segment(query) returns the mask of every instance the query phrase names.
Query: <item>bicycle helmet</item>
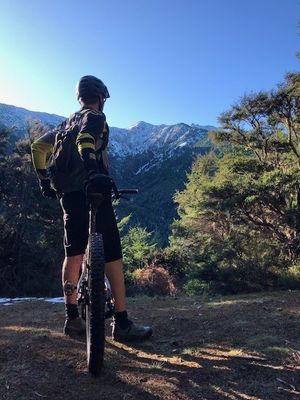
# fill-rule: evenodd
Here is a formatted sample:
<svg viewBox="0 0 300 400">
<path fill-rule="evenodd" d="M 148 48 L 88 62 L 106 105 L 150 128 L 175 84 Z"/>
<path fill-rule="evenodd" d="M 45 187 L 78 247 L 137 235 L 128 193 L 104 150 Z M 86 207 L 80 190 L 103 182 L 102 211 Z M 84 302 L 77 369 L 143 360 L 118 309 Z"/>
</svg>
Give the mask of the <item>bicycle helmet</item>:
<svg viewBox="0 0 300 400">
<path fill-rule="evenodd" d="M 86 75 L 88 76 L 83 76 L 78 82 L 76 86 L 76 91 L 77 99 L 81 98 L 86 99 L 91 99 L 97 97 L 101 95 L 105 97 L 105 98 L 109 98 L 110 96 L 107 88 L 103 82 L 99 79 L 97 77 L 90 75 Z"/>
</svg>

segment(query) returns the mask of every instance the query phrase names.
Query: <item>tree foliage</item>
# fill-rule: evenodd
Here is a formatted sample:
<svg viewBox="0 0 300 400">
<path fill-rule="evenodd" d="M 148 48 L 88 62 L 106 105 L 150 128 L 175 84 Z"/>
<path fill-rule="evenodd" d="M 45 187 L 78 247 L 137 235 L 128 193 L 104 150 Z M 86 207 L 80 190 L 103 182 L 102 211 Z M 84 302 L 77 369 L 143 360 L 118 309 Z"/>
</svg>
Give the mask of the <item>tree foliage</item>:
<svg viewBox="0 0 300 400">
<path fill-rule="evenodd" d="M 151 235 L 146 229 L 137 226 L 130 228 L 127 234 L 122 237 L 122 245 L 123 257 L 125 268 L 125 276 L 127 281 L 133 283 L 133 274 L 132 274 L 135 270 L 143 267 L 145 262 L 145 257 L 152 253 L 156 246 L 156 244 L 152 242 Z"/>
<path fill-rule="evenodd" d="M 275 285 L 279 271 L 296 262 L 300 255 L 299 235 L 300 231 L 300 189 L 299 185 L 300 145 L 300 74 L 288 74 L 284 82 L 271 92 L 262 92 L 246 95 L 228 111 L 222 114 L 219 119 L 221 126 L 219 130 L 210 133 L 212 140 L 220 148 L 221 154 L 211 153 L 198 158 L 189 175 L 185 190 L 176 194 L 175 200 L 178 204 L 179 219 L 173 226 L 173 233 L 170 245 L 181 253 L 184 247 L 190 271 L 185 271 L 190 279 L 198 278 L 224 291 L 254 290 Z"/>
<path fill-rule="evenodd" d="M 42 134 L 45 129 L 40 124 L 34 123 L 28 126 L 25 139 L 17 141 L 13 148 L 11 141 L 13 132 L 4 128 L 0 129 L 0 172 L 1 176 L 0 203 L 0 257 L 1 295 L 11 296 L 57 294 L 60 279 L 59 274 L 62 252 L 62 237 L 59 207 L 57 203 L 48 201 L 41 196 L 35 174 L 32 167 L 30 145 L 32 140 Z"/>
</svg>

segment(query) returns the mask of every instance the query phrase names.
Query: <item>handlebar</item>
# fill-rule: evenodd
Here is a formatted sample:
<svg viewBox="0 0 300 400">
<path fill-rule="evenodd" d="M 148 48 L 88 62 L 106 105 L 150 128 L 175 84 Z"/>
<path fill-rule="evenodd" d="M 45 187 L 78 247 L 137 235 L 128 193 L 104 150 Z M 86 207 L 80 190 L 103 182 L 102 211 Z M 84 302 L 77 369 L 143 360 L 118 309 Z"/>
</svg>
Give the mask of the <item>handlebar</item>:
<svg viewBox="0 0 300 400">
<path fill-rule="evenodd" d="M 112 180 L 111 179 L 112 185 L 112 189 L 113 193 L 112 198 L 115 199 L 123 198 L 128 200 L 129 199 L 125 197 L 124 194 L 134 194 L 138 193 L 138 189 L 118 189 L 114 181 Z"/>
<path fill-rule="evenodd" d="M 126 196 L 123 195 L 130 194 L 136 194 L 138 193 L 138 189 L 120 189 L 118 190 L 115 186 L 113 189 L 113 193 L 112 197 L 116 199 L 117 199 L 121 198 L 129 200 L 128 199 Z"/>
<path fill-rule="evenodd" d="M 138 189 L 118 189 L 114 181 L 112 181 L 112 199 L 116 199 L 116 200 L 121 198 L 124 199 L 129 200 L 125 195 L 137 194 L 138 193 Z M 87 196 L 96 204 L 100 204 L 103 198 L 103 193 L 99 192 L 88 192 L 88 187 L 86 187 Z"/>
</svg>

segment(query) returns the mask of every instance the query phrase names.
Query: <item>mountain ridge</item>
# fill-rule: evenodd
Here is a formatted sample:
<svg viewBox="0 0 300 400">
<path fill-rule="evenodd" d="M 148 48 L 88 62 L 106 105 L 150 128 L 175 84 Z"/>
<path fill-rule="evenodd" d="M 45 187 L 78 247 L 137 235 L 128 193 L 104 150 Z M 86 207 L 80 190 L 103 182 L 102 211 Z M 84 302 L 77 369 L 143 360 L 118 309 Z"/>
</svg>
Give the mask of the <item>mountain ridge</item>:
<svg viewBox="0 0 300 400">
<path fill-rule="evenodd" d="M 46 113 L 47 112 L 31 111 L 22 107 L 0 103 L 0 122 L 7 127 L 15 127 L 18 131 L 25 130 L 27 126 L 28 120 L 38 120 L 50 126 L 54 126 L 62 122 L 65 118 L 59 115 Z"/>
<path fill-rule="evenodd" d="M 202 135 L 207 133 L 207 127 L 196 124 L 189 125 L 183 122 L 168 125 L 164 124 L 155 125 L 144 121 L 140 121 L 128 128 L 110 127 L 111 136 L 110 147 L 110 151 L 120 156 L 134 155 L 152 149 L 158 148 L 166 145 L 173 148 L 185 146 L 188 144 L 192 144 L 201 138 Z M 17 131 L 17 136 L 21 136 L 22 131 L 25 131 L 30 120 L 38 120 L 42 123 L 47 125 L 51 128 L 62 122 L 66 117 L 55 114 L 50 114 L 45 112 L 31 111 L 21 107 L 0 103 L 0 123 L 7 127 L 14 127 Z"/>
</svg>

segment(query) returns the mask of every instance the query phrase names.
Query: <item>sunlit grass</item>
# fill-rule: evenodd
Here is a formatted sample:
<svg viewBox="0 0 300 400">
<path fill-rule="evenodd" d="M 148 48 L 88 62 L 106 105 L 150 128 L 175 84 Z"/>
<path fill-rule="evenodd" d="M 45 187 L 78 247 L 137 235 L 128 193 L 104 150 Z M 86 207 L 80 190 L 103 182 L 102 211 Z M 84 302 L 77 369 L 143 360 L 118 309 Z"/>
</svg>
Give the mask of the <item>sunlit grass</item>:
<svg viewBox="0 0 300 400">
<path fill-rule="evenodd" d="M 164 362 L 154 361 L 150 364 L 149 363 L 149 368 L 158 369 L 162 369 L 164 366 Z"/>
<path fill-rule="evenodd" d="M 212 301 L 208 303 L 207 304 L 208 307 L 221 306 L 228 306 L 239 304 L 263 304 L 266 300 L 267 302 L 268 298 L 263 298 L 263 297 L 258 299 L 249 297 L 246 298 L 241 295 L 238 295 L 234 298 L 226 298 L 215 301 Z"/>
<path fill-rule="evenodd" d="M 191 347 L 192 348 L 184 348 L 181 353 L 181 354 L 186 355 L 195 356 L 199 356 L 201 355 L 201 351 L 199 349 Z"/>
<path fill-rule="evenodd" d="M 204 359 L 216 360 L 220 360 L 224 357 L 221 356 L 227 355 L 227 352 L 218 350 L 216 354 L 216 349 L 205 348 L 191 347 L 187 347 L 189 348 L 184 348 L 181 352 L 182 355 L 187 355 L 193 357 L 200 357 Z M 221 358 L 219 356 L 220 354 Z"/>
<path fill-rule="evenodd" d="M 27 327 L 21 326 L 15 326 L 13 325 L 9 326 L 1 327 L 1 330 L 5 332 L 18 333 L 27 333 L 37 335 L 49 335 L 49 334 L 53 335 L 57 335 L 61 336 L 62 335 L 57 332 L 49 329 L 35 327 L 25 326 Z"/>
<path fill-rule="evenodd" d="M 198 368 L 202 367 L 197 361 L 191 360 L 183 360 L 180 356 L 168 355 L 163 355 L 158 352 L 156 353 L 144 351 L 141 349 L 138 350 L 133 347 L 131 347 L 127 344 L 114 341 L 107 339 L 106 342 L 112 346 L 112 348 L 121 349 L 129 354 L 135 354 L 136 357 L 142 361 L 151 360 L 151 365 L 156 365 L 165 364 L 165 366 L 168 364 L 180 365 L 192 368 Z"/>
<path fill-rule="evenodd" d="M 231 350 L 226 354 L 230 357 L 238 357 L 242 355 L 243 354 L 243 350 L 239 349 L 233 349 Z"/>
<path fill-rule="evenodd" d="M 229 358 L 239 357 L 255 359 L 259 360 L 263 360 L 261 353 L 251 351 L 251 352 L 244 350 L 246 349 L 236 348 L 208 347 L 201 348 L 199 347 L 187 347 L 182 350 L 181 353 L 182 356 L 196 357 L 212 361 L 220 361 Z"/>
</svg>

